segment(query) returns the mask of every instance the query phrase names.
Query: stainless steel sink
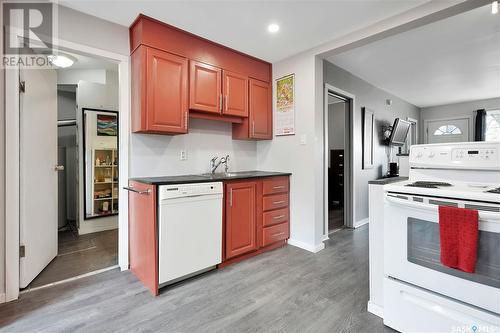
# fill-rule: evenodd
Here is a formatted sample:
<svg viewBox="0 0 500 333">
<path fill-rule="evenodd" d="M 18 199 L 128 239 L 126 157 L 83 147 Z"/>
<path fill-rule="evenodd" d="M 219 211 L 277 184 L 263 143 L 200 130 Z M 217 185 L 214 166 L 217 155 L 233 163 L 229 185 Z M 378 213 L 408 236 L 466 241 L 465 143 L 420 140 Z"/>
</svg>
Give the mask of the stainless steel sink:
<svg viewBox="0 0 500 333">
<path fill-rule="evenodd" d="M 249 171 L 243 171 L 241 172 L 230 172 L 224 173 L 226 172 L 218 173 L 206 173 L 199 175 L 210 179 L 224 179 L 229 178 L 240 177 L 251 176 L 255 174 L 255 172 Z"/>
</svg>

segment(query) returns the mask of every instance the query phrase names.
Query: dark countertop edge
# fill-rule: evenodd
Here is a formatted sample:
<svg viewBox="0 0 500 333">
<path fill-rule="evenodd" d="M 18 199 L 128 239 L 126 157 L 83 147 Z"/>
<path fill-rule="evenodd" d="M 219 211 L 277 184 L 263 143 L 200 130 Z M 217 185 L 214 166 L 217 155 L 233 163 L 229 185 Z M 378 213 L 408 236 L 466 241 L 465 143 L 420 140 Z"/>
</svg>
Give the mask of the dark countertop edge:
<svg viewBox="0 0 500 333">
<path fill-rule="evenodd" d="M 408 177 L 404 177 L 398 176 L 400 177 L 393 177 L 381 178 L 376 180 L 372 180 L 368 182 L 368 184 L 377 185 L 383 185 L 392 183 L 402 181 L 408 180 Z"/>
<path fill-rule="evenodd" d="M 255 175 L 251 175 L 247 174 L 240 176 L 242 177 L 236 176 L 225 178 L 206 178 L 196 174 L 192 175 L 167 176 L 165 177 L 142 177 L 130 178 L 129 180 L 143 183 L 153 185 L 168 185 L 183 184 L 196 183 L 219 182 L 223 182 L 237 180 L 257 178 L 263 178 L 285 176 L 290 176 L 293 174 L 289 172 L 275 172 L 259 171 L 255 171 Z M 194 177 L 190 180 L 189 177 Z"/>
</svg>

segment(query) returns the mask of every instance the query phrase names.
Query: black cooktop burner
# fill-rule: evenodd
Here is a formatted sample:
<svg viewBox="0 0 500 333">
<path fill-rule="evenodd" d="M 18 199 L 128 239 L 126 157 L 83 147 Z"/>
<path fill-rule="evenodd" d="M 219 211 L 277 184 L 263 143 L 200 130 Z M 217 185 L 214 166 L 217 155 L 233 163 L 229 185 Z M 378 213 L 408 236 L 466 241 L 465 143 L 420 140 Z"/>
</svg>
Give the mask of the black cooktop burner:
<svg viewBox="0 0 500 333">
<path fill-rule="evenodd" d="M 452 186 L 452 184 L 444 182 L 426 181 L 416 181 L 416 182 L 405 185 L 406 186 L 412 187 L 429 188 L 436 188 L 443 187 Z"/>
<path fill-rule="evenodd" d="M 500 194 L 500 187 L 490 190 L 489 190 L 485 192 L 491 193 Z"/>
</svg>

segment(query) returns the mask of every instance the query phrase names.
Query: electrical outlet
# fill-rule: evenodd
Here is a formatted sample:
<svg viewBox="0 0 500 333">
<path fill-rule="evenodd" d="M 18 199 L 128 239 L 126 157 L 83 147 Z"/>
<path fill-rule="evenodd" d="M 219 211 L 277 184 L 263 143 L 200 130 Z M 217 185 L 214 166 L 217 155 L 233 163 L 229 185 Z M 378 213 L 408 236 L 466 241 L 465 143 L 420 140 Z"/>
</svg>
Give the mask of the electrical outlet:
<svg viewBox="0 0 500 333">
<path fill-rule="evenodd" d="M 302 134 L 301 136 L 300 134 L 300 145 L 306 145 L 307 143 L 307 136 L 306 134 Z"/>
<path fill-rule="evenodd" d="M 187 151 L 185 150 L 181 150 L 180 153 L 180 160 L 187 160 Z"/>
</svg>

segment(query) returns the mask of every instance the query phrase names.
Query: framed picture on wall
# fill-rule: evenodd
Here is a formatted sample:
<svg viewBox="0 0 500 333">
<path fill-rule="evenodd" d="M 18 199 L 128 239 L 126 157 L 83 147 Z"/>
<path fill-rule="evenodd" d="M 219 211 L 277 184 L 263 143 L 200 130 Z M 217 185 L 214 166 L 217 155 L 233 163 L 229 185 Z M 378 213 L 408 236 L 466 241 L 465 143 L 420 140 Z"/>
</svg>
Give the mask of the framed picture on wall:
<svg viewBox="0 0 500 333">
<path fill-rule="evenodd" d="M 374 167 L 374 144 L 375 124 L 374 111 L 371 110 L 365 107 L 362 108 L 363 121 L 362 150 L 363 154 L 362 159 L 362 169 L 370 169 Z"/>
<path fill-rule="evenodd" d="M 117 136 L 117 130 L 118 126 L 117 122 L 118 120 L 117 116 L 104 114 L 97 114 L 97 135 L 100 136 Z"/>
<path fill-rule="evenodd" d="M 274 114 L 275 136 L 295 135 L 295 129 L 295 75 L 291 74 L 276 80 L 276 86 L 275 90 L 276 96 L 276 105 Z"/>
</svg>

